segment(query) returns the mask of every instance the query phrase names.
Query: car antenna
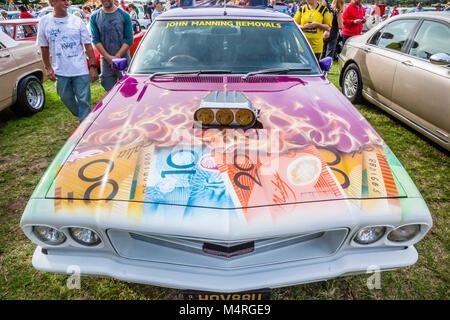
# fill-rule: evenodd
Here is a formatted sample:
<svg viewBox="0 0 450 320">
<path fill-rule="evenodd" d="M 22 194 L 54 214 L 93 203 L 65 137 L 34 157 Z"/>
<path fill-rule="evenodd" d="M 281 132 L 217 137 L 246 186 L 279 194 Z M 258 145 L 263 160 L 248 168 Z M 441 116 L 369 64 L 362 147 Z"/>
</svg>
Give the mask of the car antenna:
<svg viewBox="0 0 450 320">
<path fill-rule="evenodd" d="M 227 0 L 224 0 L 224 15 L 227 15 L 226 8 L 226 6 Z"/>
</svg>

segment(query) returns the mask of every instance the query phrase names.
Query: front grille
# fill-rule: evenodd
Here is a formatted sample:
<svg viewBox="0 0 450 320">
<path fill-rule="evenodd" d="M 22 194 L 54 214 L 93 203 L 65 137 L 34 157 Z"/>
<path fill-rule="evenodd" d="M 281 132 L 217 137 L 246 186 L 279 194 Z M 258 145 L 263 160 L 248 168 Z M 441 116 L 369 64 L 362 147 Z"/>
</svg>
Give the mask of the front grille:
<svg viewBox="0 0 450 320">
<path fill-rule="evenodd" d="M 222 269 L 235 269 L 297 261 L 324 257 L 332 255 L 338 250 L 348 234 L 348 229 L 342 228 L 312 233 L 281 237 L 235 241 L 225 241 L 147 234 L 111 229 L 107 231 L 109 237 L 118 255 L 124 258 L 137 260 Z M 205 243 L 208 249 L 220 247 L 223 254 L 213 254 L 205 253 Z M 233 248 L 245 248 L 248 251 L 241 254 L 233 254 Z M 252 242 L 251 250 L 248 250 L 249 246 L 244 245 Z"/>
</svg>

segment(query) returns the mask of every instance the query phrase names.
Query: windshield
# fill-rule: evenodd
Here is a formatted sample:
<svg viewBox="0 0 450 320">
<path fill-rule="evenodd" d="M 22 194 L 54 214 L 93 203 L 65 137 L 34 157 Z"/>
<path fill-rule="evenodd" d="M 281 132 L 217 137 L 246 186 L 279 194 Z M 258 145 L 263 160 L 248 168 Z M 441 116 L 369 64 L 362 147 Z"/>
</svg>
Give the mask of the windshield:
<svg viewBox="0 0 450 320">
<path fill-rule="evenodd" d="M 244 73 L 266 69 L 276 68 L 303 69 L 301 70 L 292 70 L 289 74 L 319 74 L 318 66 L 312 53 L 304 37 L 293 22 L 246 20 L 225 20 L 184 20 L 156 21 L 148 32 L 136 53 L 129 71 L 134 74 L 148 74 L 158 72 L 173 72 L 187 70 L 228 70 L 233 73 Z"/>
</svg>

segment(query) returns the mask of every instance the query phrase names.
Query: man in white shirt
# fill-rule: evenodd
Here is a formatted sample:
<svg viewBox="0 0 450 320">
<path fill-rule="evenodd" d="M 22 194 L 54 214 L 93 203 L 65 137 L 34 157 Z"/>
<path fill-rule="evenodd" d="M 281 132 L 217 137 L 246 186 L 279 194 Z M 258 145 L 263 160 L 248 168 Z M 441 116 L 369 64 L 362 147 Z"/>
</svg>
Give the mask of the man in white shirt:
<svg viewBox="0 0 450 320">
<path fill-rule="evenodd" d="M 85 25 L 81 19 L 68 13 L 69 0 L 49 0 L 54 9 L 53 13 L 48 14 L 41 18 L 38 29 L 37 44 L 41 49 L 41 53 L 48 79 L 56 82 L 56 87 L 57 93 L 61 100 L 74 116 L 78 116 L 80 122 L 85 118 L 90 111 L 91 103 L 90 80 L 93 82 L 98 79 L 97 68 L 95 61 L 95 57 L 91 43 L 90 35 Z M 88 69 L 86 61 L 86 57 L 83 46 L 86 50 L 90 65 Z"/>
</svg>

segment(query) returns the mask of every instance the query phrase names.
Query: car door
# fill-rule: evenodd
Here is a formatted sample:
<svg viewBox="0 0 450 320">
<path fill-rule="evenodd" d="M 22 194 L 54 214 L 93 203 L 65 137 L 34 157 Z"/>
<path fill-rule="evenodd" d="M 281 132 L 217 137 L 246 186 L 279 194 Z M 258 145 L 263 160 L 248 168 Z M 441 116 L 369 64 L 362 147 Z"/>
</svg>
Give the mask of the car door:
<svg viewBox="0 0 450 320">
<path fill-rule="evenodd" d="M 359 64 L 361 71 L 362 81 L 364 85 L 364 89 L 367 93 L 381 102 L 386 104 L 390 101 L 392 94 L 392 88 L 397 62 L 404 54 L 403 50 L 412 32 L 420 19 L 409 18 L 411 19 L 404 19 L 396 20 L 386 25 L 381 29 L 377 31 L 361 49 L 365 52 L 363 57 Z"/>
<path fill-rule="evenodd" d="M 17 64 L 12 54 L 9 49 L 15 42 L 4 33 L 0 33 L 0 94 L 0 110 L 1 110 L 9 106 L 12 102 L 12 98 L 14 91 L 14 85 L 16 81 L 14 77 Z"/>
<path fill-rule="evenodd" d="M 450 24 L 442 21 L 424 19 L 422 22 L 408 48 L 408 55 L 402 57 L 397 64 L 397 69 L 394 80 L 392 99 L 399 111 L 410 120 L 430 131 L 433 134 L 444 140 L 448 143 L 450 131 L 450 66 L 432 64 L 429 59 L 433 54 L 440 53 L 450 53 Z"/>
</svg>

